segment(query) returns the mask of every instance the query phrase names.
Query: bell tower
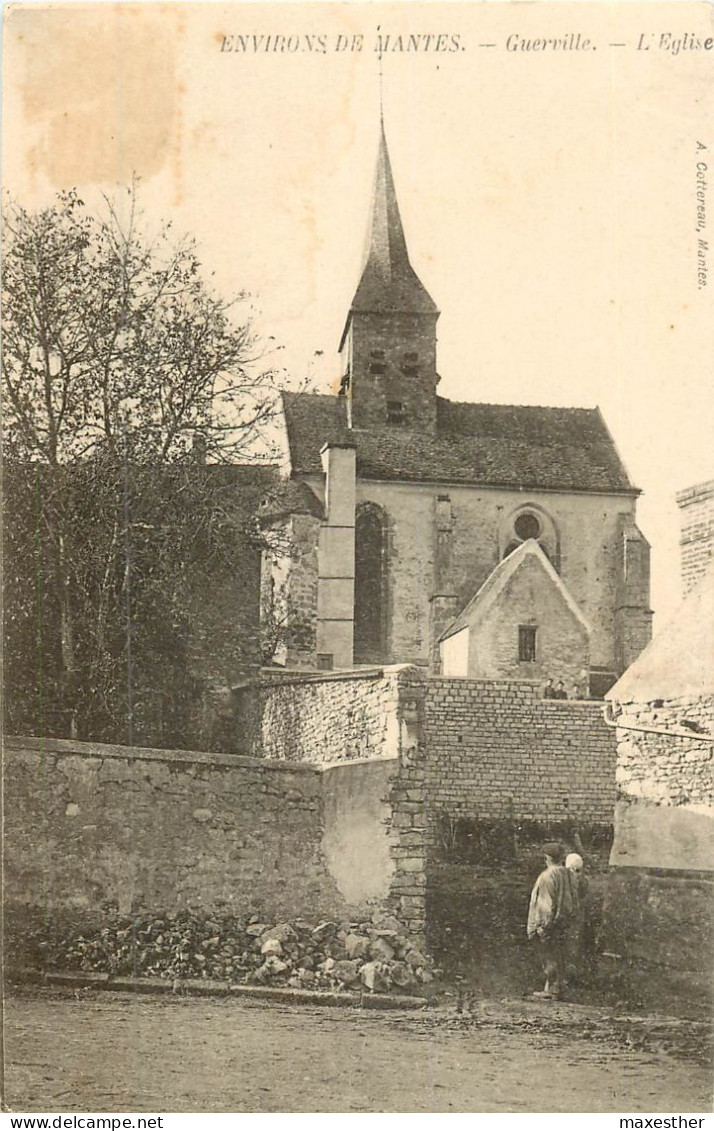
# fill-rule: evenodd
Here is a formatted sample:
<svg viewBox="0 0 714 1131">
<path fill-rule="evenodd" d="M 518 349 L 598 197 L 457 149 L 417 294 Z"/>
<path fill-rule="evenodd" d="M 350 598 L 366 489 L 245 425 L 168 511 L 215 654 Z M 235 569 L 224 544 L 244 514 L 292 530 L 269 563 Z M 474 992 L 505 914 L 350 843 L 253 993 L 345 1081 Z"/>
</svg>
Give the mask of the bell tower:
<svg viewBox="0 0 714 1131">
<path fill-rule="evenodd" d="M 349 398 L 352 427 L 360 429 L 391 427 L 434 434 L 436 427 L 436 327 L 439 311 L 410 264 L 396 193 L 384 128 L 382 121 L 366 258 L 361 277 L 348 314 L 340 345 L 344 373 L 341 394 Z"/>
</svg>

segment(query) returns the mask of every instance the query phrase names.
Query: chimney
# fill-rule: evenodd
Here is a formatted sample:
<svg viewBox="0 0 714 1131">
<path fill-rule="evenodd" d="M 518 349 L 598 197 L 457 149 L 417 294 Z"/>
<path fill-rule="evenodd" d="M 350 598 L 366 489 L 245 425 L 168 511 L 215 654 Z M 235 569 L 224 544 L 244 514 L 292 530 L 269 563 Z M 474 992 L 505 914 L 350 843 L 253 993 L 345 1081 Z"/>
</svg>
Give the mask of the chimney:
<svg viewBox="0 0 714 1131">
<path fill-rule="evenodd" d="M 354 442 L 350 437 L 324 445 L 320 452 L 326 477 L 325 494 L 325 508 L 326 518 L 320 529 L 318 549 L 318 591 L 317 652 L 327 664 L 327 657 L 332 656 L 332 668 L 349 668 L 353 666 L 355 547 L 356 473 L 356 451 Z"/>
</svg>

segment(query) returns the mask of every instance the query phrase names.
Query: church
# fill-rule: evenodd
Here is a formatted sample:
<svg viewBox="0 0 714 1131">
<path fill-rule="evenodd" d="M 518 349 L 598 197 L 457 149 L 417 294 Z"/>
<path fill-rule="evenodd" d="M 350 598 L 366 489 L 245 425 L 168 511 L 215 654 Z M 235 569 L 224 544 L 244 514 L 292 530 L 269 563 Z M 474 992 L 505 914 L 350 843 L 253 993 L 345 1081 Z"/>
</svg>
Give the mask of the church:
<svg viewBox="0 0 714 1131">
<path fill-rule="evenodd" d="M 385 134 L 381 127 L 367 255 L 341 336 L 342 379 L 336 395 L 283 393 L 281 414 L 287 487 L 264 505 L 263 522 L 290 538 L 290 555 L 265 554 L 262 584 L 263 615 L 282 618 L 286 631 L 272 661 L 290 668 L 346 669 L 407 662 L 449 676 L 563 681 L 572 696 L 602 695 L 650 640 L 649 545 L 636 524 L 637 489 L 631 482 L 599 409 L 452 402 L 438 395 L 437 305 L 411 266 Z"/>
</svg>

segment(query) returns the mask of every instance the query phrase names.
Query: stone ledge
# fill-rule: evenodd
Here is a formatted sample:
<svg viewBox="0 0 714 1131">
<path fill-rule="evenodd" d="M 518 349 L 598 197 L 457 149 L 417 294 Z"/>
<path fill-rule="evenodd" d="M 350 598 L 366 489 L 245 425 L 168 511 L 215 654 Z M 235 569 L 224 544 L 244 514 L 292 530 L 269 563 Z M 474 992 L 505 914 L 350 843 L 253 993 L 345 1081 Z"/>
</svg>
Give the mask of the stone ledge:
<svg viewBox="0 0 714 1131">
<path fill-rule="evenodd" d="M 256 757 L 184 750 L 130 747 L 67 739 L 9 736 L 5 736 L 3 743 L 5 751 L 30 752 L 101 759 L 121 759 L 131 761 L 161 761 L 174 764 L 194 764 L 295 773 L 317 773 L 315 766 L 306 762 L 272 760 Z"/>
<path fill-rule="evenodd" d="M 272 987 L 228 984 L 207 979 L 188 979 L 172 981 L 156 978 L 113 977 L 102 973 L 45 973 L 29 968 L 5 971 L 5 983 L 14 984 L 40 983 L 50 986 L 64 986 L 74 988 L 87 988 L 125 992 L 248 998 L 283 1004 L 343 1006 L 381 1010 L 426 1008 L 428 999 L 409 995 L 373 993 L 358 994 L 334 991 L 310 991 L 284 987 Z"/>
<path fill-rule="evenodd" d="M 264 671 L 258 679 L 249 680 L 233 686 L 231 690 L 237 692 L 253 689 L 271 689 L 276 687 L 300 685 L 311 683 L 322 683 L 376 680 L 413 673 L 415 678 L 426 678 L 426 670 L 412 664 L 396 664 L 392 665 L 368 666 L 345 669 L 322 670 L 318 669 L 285 669 L 284 673 L 279 671 L 272 673 Z"/>
</svg>

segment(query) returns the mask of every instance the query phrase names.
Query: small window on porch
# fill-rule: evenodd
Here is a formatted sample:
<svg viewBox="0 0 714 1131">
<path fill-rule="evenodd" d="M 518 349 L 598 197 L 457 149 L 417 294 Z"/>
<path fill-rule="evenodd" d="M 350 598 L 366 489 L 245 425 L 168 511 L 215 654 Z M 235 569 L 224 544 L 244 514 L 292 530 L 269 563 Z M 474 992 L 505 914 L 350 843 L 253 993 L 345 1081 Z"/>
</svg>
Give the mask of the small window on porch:
<svg viewBox="0 0 714 1131">
<path fill-rule="evenodd" d="M 391 400 L 387 402 L 387 421 L 391 424 L 401 424 L 405 422 L 406 417 L 403 403 L 399 401 L 393 401 Z"/>
<path fill-rule="evenodd" d="M 518 629 L 518 654 L 519 662 L 525 662 L 532 663 L 536 662 L 536 648 L 537 626 L 525 625 L 521 625 Z"/>
</svg>

